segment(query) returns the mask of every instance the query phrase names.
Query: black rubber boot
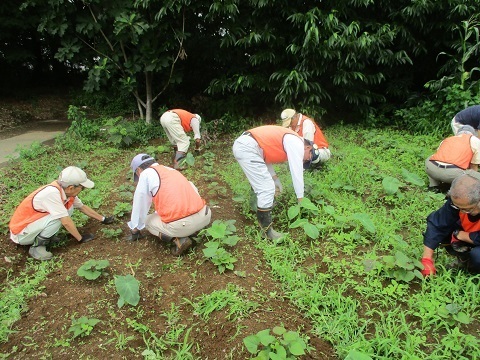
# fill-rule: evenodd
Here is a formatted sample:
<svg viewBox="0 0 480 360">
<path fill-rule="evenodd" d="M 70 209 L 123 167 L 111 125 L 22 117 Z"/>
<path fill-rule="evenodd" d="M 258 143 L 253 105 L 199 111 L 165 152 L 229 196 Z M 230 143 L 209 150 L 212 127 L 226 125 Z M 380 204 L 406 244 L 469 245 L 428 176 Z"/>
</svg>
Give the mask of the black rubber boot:
<svg viewBox="0 0 480 360">
<path fill-rule="evenodd" d="M 184 166 L 180 165 L 180 161 L 184 159 L 186 156 L 186 152 L 176 151 L 174 160 L 173 164 L 173 168 L 177 170 L 184 170 L 185 168 Z"/>
<path fill-rule="evenodd" d="M 46 251 L 46 247 L 49 243 L 51 239 L 52 238 L 46 238 L 42 236 L 38 235 L 37 236 L 34 241 L 29 250 L 29 255 L 38 260 L 44 261 L 49 260 L 53 257 L 53 253 Z"/>
<path fill-rule="evenodd" d="M 179 256 L 186 252 L 192 245 L 192 240 L 188 237 L 183 237 L 179 238 L 174 238 L 173 241 L 174 246 L 171 250 L 171 254 L 175 256 Z"/>
<path fill-rule="evenodd" d="M 257 218 L 262 229 L 264 234 L 268 239 L 275 240 L 282 238 L 284 234 L 278 232 L 273 229 L 272 224 L 271 208 L 258 208 L 257 211 Z"/>
</svg>

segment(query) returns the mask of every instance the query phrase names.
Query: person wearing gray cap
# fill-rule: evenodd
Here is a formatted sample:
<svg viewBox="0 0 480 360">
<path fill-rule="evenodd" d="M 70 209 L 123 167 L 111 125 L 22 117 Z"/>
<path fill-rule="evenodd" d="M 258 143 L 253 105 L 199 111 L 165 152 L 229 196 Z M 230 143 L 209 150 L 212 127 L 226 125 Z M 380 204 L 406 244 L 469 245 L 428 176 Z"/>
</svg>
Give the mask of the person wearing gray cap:
<svg viewBox="0 0 480 360">
<path fill-rule="evenodd" d="M 468 174 L 476 178 L 480 179 L 480 173 L 478 173 L 478 166 L 480 163 L 480 140 L 476 136 L 476 131 L 472 126 L 464 125 L 458 130 L 457 135 L 449 137 L 443 140 L 435 153 L 426 159 L 425 164 L 426 172 L 429 179 L 429 189 L 433 191 L 439 191 L 439 188 L 442 183 L 451 184 L 454 179 L 462 174 Z"/>
<path fill-rule="evenodd" d="M 283 192 L 283 187 L 274 169 L 272 164 L 288 162 L 294 189 L 299 203 L 304 198 L 304 180 L 303 175 L 304 169 L 308 169 L 312 163 L 318 159 L 318 149 L 314 148 L 312 142 L 302 138 L 292 130 L 273 125 L 265 125 L 248 130 L 235 140 L 232 150 L 235 157 L 247 178 L 257 197 L 257 218 L 264 234 L 268 238 L 274 240 L 281 239 L 283 235 L 273 229 L 271 213 L 276 192 Z"/>
<path fill-rule="evenodd" d="M 163 242 L 172 246 L 171 253 L 176 256 L 181 255 L 192 246 L 192 241 L 189 236 L 209 225 L 212 214 L 204 199 L 201 198 L 195 185 L 177 170 L 158 164 L 154 158 L 147 154 L 137 154 L 130 164 L 136 186 L 132 206 L 131 219 L 128 223 L 131 233 L 130 240 L 137 240 L 143 237 L 141 231 L 144 227 L 153 235 L 158 237 Z M 148 214 L 153 202 L 155 213 Z"/>
<path fill-rule="evenodd" d="M 281 114 L 282 126 L 286 128 L 290 128 L 302 137 L 313 142 L 318 150 L 319 155 L 315 162 L 311 164 L 311 168 L 314 169 L 331 158 L 331 153 L 328 142 L 321 129 L 312 118 L 300 113 L 293 109 L 284 109 Z"/>
<path fill-rule="evenodd" d="M 81 234 L 70 216 L 76 208 L 89 217 L 97 220 L 104 224 L 110 224 L 114 222 L 114 216 L 104 217 L 83 203 L 78 197 L 79 193 L 85 188 L 93 188 L 95 183 L 88 179 L 84 171 L 76 166 L 70 166 L 62 170 L 57 180 L 47 185 L 41 187 L 26 197 L 16 209 L 9 223 L 10 237 L 13 242 L 22 245 L 30 245 L 29 254 L 37 260 L 48 260 L 52 258 L 53 254 L 45 249 L 48 244 L 56 240 L 55 235 L 62 225 L 79 243 L 85 243 L 94 239 L 92 234 Z"/>
</svg>

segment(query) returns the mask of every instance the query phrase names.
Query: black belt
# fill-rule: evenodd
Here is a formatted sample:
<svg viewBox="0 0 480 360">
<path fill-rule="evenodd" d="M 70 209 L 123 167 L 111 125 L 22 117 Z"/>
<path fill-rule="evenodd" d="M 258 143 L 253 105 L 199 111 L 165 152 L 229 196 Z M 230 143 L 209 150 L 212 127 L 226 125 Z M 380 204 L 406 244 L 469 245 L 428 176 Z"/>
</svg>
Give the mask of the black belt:
<svg viewBox="0 0 480 360">
<path fill-rule="evenodd" d="M 434 160 L 430 160 L 430 162 L 431 162 L 435 165 L 440 168 L 448 169 L 453 168 L 459 168 L 458 166 L 451 164 L 446 165 L 438 163 L 438 162 Z"/>
</svg>

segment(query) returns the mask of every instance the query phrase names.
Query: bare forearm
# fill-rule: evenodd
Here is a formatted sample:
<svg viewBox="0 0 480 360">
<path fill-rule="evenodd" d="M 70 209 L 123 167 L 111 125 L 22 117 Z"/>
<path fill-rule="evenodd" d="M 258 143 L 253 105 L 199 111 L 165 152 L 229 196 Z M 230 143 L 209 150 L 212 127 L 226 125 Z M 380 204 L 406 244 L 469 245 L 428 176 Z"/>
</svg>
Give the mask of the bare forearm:
<svg viewBox="0 0 480 360">
<path fill-rule="evenodd" d="M 63 226 L 75 239 L 79 241 L 82 239 L 82 235 L 80 234 L 73 221 L 70 217 L 64 217 L 60 219 Z"/>
<path fill-rule="evenodd" d="M 102 221 L 104 217 L 100 214 L 86 205 L 85 205 L 78 209 L 80 210 L 80 211 L 89 217 L 97 220 Z"/>
</svg>

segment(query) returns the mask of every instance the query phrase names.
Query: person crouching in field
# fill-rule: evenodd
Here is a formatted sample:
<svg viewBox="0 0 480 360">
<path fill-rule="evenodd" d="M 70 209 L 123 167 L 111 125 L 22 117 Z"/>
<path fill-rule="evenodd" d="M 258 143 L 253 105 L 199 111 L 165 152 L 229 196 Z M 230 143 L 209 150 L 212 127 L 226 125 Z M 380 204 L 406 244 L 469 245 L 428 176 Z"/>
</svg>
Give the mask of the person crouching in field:
<svg viewBox="0 0 480 360">
<path fill-rule="evenodd" d="M 311 165 L 312 170 L 313 169 L 317 168 L 331 158 L 331 154 L 328 142 L 321 129 L 312 118 L 295 111 L 294 109 L 284 109 L 281 114 L 282 126 L 291 129 L 305 139 L 309 140 L 314 143 L 318 151 L 319 156 Z"/>
<path fill-rule="evenodd" d="M 195 150 L 200 151 L 201 141 L 200 127 L 201 119 L 200 115 L 191 113 L 182 109 L 173 109 L 165 112 L 160 118 L 160 122 L 168 138 L 174 149 L 173 162 L 173 169 L 182 170 L 181 161 L 185 158 L 189 148 L 190 143 L 190 139 L 185 133 L 193 130 L 195 142 Z"/>
<path fill-rule="evenodd" d="M 424 248 L 421 261 L 424 267 L 421 274 L 428 276 L 436 274 L 436 269 L 434 263 L 434 250 L 443 245 L 450 254 L 457 257 L 457 265 L 461 268 L 474 272 L 480 272 L 480 180 L 468 174 L 462 174 L 453 181 L 446 201 L 442 207 L 430 214 L 427 218 L 427 228 L 424 234 Z"/>
<path fill-rule="evenodd" d="M 476 137 L 476 130 L 472 127 L 467 125 L 461 127 L 456 135 L 447 138 L 443 140 L 434 154 L 426 159 L 425 164 L 426 172 L 429 178 L 429 190 L 438 191 L 442 183 L 451 184 L 454 179 L 458 176 L 465 173 L 469 174 L 474 177 L 480 179 L 480 173 L 478 173 L 478 164 L 480 164 L 480 139 Z"/>
<path fill-rule="evenodd" d="M 132 160 L 131 167 L 136 185 L 130 222 L 127 224 L 131 230 L 131 240 L 137 240 L 142 237 L 141 231 L 144 227 L 153 235 L 159 237 L 161 241 L 172 246 L 171 253 L 176 256 L 181 255 L 192 246 L 192 241 L 189 236 L 209 225 L 211 218 L 211 211 L 199 194 L 197 189 L 193 183 L 189 181 L 177 170 L 158 164 L 156 160 L 147 154 L 138 154 Z M 155 211 L 152 215 L 148 213 L 153 202 Z"/>
<path fill-rule="evenodd" d="M 104 217 L 83 203 L 77 196 L 84 188 L 94 188 L 94 182 L 88 179 L 84 171 L 77 167 L 71 166 L 62 170 L 57 180 L 36 190 L 26 197 L 15 210 L 9 224 L 11 241 L 21 245 L 30 245 L 29 255 L 38 260 L 48 260 L 52 258 L 52 253 L 46 250 L 46 246 L 53 242 L 59 240 L 54 237 L 62 225 L 79 243 L 85 243 L 90 241 L 94 238 L 93 234 L 81 234 L 77 228 L 71 217 L 74 209 L 78 209 L 84 214 L 105 224 L 110 224 L 114 222 L 114 216 Z"/>
</svg>

